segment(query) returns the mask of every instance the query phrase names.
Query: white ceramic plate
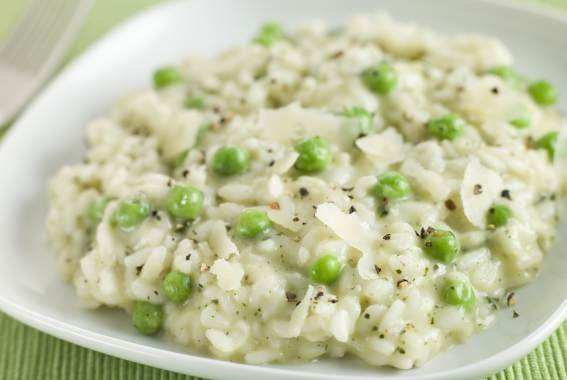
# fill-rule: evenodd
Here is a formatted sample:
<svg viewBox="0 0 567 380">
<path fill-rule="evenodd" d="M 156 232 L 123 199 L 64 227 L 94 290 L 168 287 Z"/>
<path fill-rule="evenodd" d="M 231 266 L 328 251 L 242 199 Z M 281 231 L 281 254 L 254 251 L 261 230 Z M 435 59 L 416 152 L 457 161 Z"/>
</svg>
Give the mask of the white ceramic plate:
<svg viewBox="0 0 567 380">
<path fill-rule="evenodd" d="M 385 8 L 397 18 L 433 27 L 444 33 L 477 32 L 498 36 L 512 49 L 520 70 L 533 76 L 551 79 L 563 94 L 562 105 L 565 111 L 567 96 L 567 19 L 513 3 L 489 2 L 474 0 L 348 0 L 331 2 L 327 0 L 293 1 L 241 0 L 197 0 L 189 2 L 168 2 L 134 18 L 102 40 L 66 69 L 36 100 L 9 133 L 0 149 L 0 308 L 15 318 L 55 336 L 95 350 L 150 365 L 199 376 L 222 379 L 371 379 L 468 379 L 488 374 L 508 365 L 531 350 L 554 330 L 566 318 L 567 261 L 559 248 L 550 253 L 538 280 L 517 293 L 519 318 L 512 320 L 512 310 L 503 310 L 496 325 L 464 344 L 439 356 L 422 368 L 406 371 L 369 368 L 355 361 L 333 360 L 297 366 L 269 366 L 257 367 L 225 362 L 188 354 L 183 349 L 161 340 L 143 337 L 135 332 L 124 313 L 113 311 L 84 311 L 79 308 L 71 286 L 59 280 L 44 236 L 43 227 L 47 206 L 46 180 L 61 166 L 81 160 L 83 127 L 88 120 L 105 113 L 118 97 L 131 89 L 148 86 L 152 70 L 160 64 L 179 61 L 188 52 L 213 53 L 231 45 L 246 43 L 261 23 L 268 19 L 277 19 L 290 26 L 306 19 L 321 18 L 337 23 L 353 12 Z M 563 226 L 556 247 L 566 247 L 567 226 Z"/>
</svg>

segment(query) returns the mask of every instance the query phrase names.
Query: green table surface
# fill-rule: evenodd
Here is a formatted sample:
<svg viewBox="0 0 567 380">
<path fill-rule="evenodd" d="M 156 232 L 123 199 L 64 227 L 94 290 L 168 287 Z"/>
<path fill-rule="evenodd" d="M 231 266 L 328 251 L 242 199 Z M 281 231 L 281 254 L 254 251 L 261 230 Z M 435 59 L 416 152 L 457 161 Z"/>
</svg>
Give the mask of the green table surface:
<svg viewBox="0 0 567 380">
<path fill-rule="evenodd" d="M 79 379 L 84 380 L 137 380 L 141 379 L 176 380 L 199 380 L 194 377 L 177 374 L 116 358 L 80 347 L 45 334 L 20 323 L 0 312 L 0 380 L 26 380 L 30 379 L 55 380 Z M 508 368 L 489 377 L 490 380 L 502 379 L 509 380 L 567 380 L 567 321 L 549 338 L 534 351 Z M 97 0 L 91 13 L 69 55 L 69 60 L 81 53 L 90 44 L 119 22 L 132 14 L 153 4 L 157 4 L 159 0 Z M 0 5 L 0 38 L 5 35 L 14 24 L 24 8 L 25 0 L 1 0 Z M 555 6 L 558 12 L 567 10 L 567 0 L 538 0 L 544 6 Z"/>
</svg>

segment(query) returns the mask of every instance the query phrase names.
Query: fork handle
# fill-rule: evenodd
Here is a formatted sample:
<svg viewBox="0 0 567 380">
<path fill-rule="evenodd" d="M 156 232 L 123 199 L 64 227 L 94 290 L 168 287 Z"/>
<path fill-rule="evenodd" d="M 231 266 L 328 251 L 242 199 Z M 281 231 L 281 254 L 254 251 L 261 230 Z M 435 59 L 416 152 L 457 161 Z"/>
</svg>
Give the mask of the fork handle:
<svg viewBox="0 0 567 380">
<path fill-rule="evenodd" d="M 46 60 L 44 61 L 39 70 L 33 72 L 18 68 L 6 63 L 0 62 L 0 83 L 2 84 L 0 88 L 0 129 L 6 126 L 14 119 L 17 114 L 31 99 L 34 95 L 58 67 L 77 35 L 78 31 L 89 12 L 95 0 L 76 0 L 80 2 L 77 7 L 61 38 L 54 47 Z"/>
<path fill-rule="evenodd" d="M 16 114 L 25 104 L 39 87 L 41 77 L 21 71 L 11 66 L 0 63 L 0 83 L 2 83 L 2 89 L 0 89 L 0 127 L 10 122 Z"/>
</svg>

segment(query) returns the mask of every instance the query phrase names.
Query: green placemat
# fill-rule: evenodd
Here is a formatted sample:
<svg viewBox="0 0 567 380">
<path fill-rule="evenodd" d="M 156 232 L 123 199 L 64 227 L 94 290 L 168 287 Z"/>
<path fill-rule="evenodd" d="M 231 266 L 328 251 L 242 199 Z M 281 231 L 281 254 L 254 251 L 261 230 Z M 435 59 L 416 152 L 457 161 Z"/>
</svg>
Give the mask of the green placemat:
<svg viewBox="0 0 567 380">
<path fill-rule="evenodd" d="M 72 379 L 95 380 L 199 380 L 194 377 L 182 375 L 130 362 L 92 351 L 63 341 L 26 326 L 0 313 L 0 380 L 68 380 Z M 567 323 L 564 323 L 554 334 L 530 354 L 507 369 L 491 376 L 489 380 L 567 380 Z M 75 56 L 113 26 L 136 11 L 159 2 L 159 0 L 98 0 L 70 55 Z M 0 7 L 0 37 L 5 34 L 23 8 L 24 0 L 2 0 Z M 539 0 L 539 2 L 561 7 L 567 8 L 567 0 Z"/>
</svg>

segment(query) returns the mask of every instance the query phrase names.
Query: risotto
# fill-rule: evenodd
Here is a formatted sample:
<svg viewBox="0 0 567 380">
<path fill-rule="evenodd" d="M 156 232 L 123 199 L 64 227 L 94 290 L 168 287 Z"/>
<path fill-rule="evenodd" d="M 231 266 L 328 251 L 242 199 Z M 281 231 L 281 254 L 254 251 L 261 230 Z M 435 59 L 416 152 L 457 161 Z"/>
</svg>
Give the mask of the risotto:
<svg viewBox="0 0 567 380">
<path fill-rule="evenodd" d="M 330 28 L 321 21 L 308 22 L 291 33 L 275 23 L 266 23 L 247 46 L 230 49 L 213 58 L 190 56 L 182 65 L 162 67 L 154 73 L 153 88 L 130 94 L 118 102 L 110 115 L 91 122 L 86 129 L 87 149 L 84 163 L 63 167 L 51 181 L 47 228 L 62 274 L 72 281 L 85 308 L 117 307 L 131 314 L 133 328 L 146 335 L 163 334 L 194 351 L 252 364 L 302 362 L 322 357 L 357 356 L 369 364 L 407 369 L 421 365 L 441 351 L 462 342 L 494 321 L 496 309 L 516 303 L 512 289 L 533 280 L 554 237 L 562 179 L 553 162 L 562 118 L 554 105 L 558 97 L 550 82 L 527 79 L 512 68 L 512 56 L 498 40 L 474 35 L 447 37 L 410 24 L 399 23 L 383 13 L 353 16 L 340 28 Z"/>
</svg>

